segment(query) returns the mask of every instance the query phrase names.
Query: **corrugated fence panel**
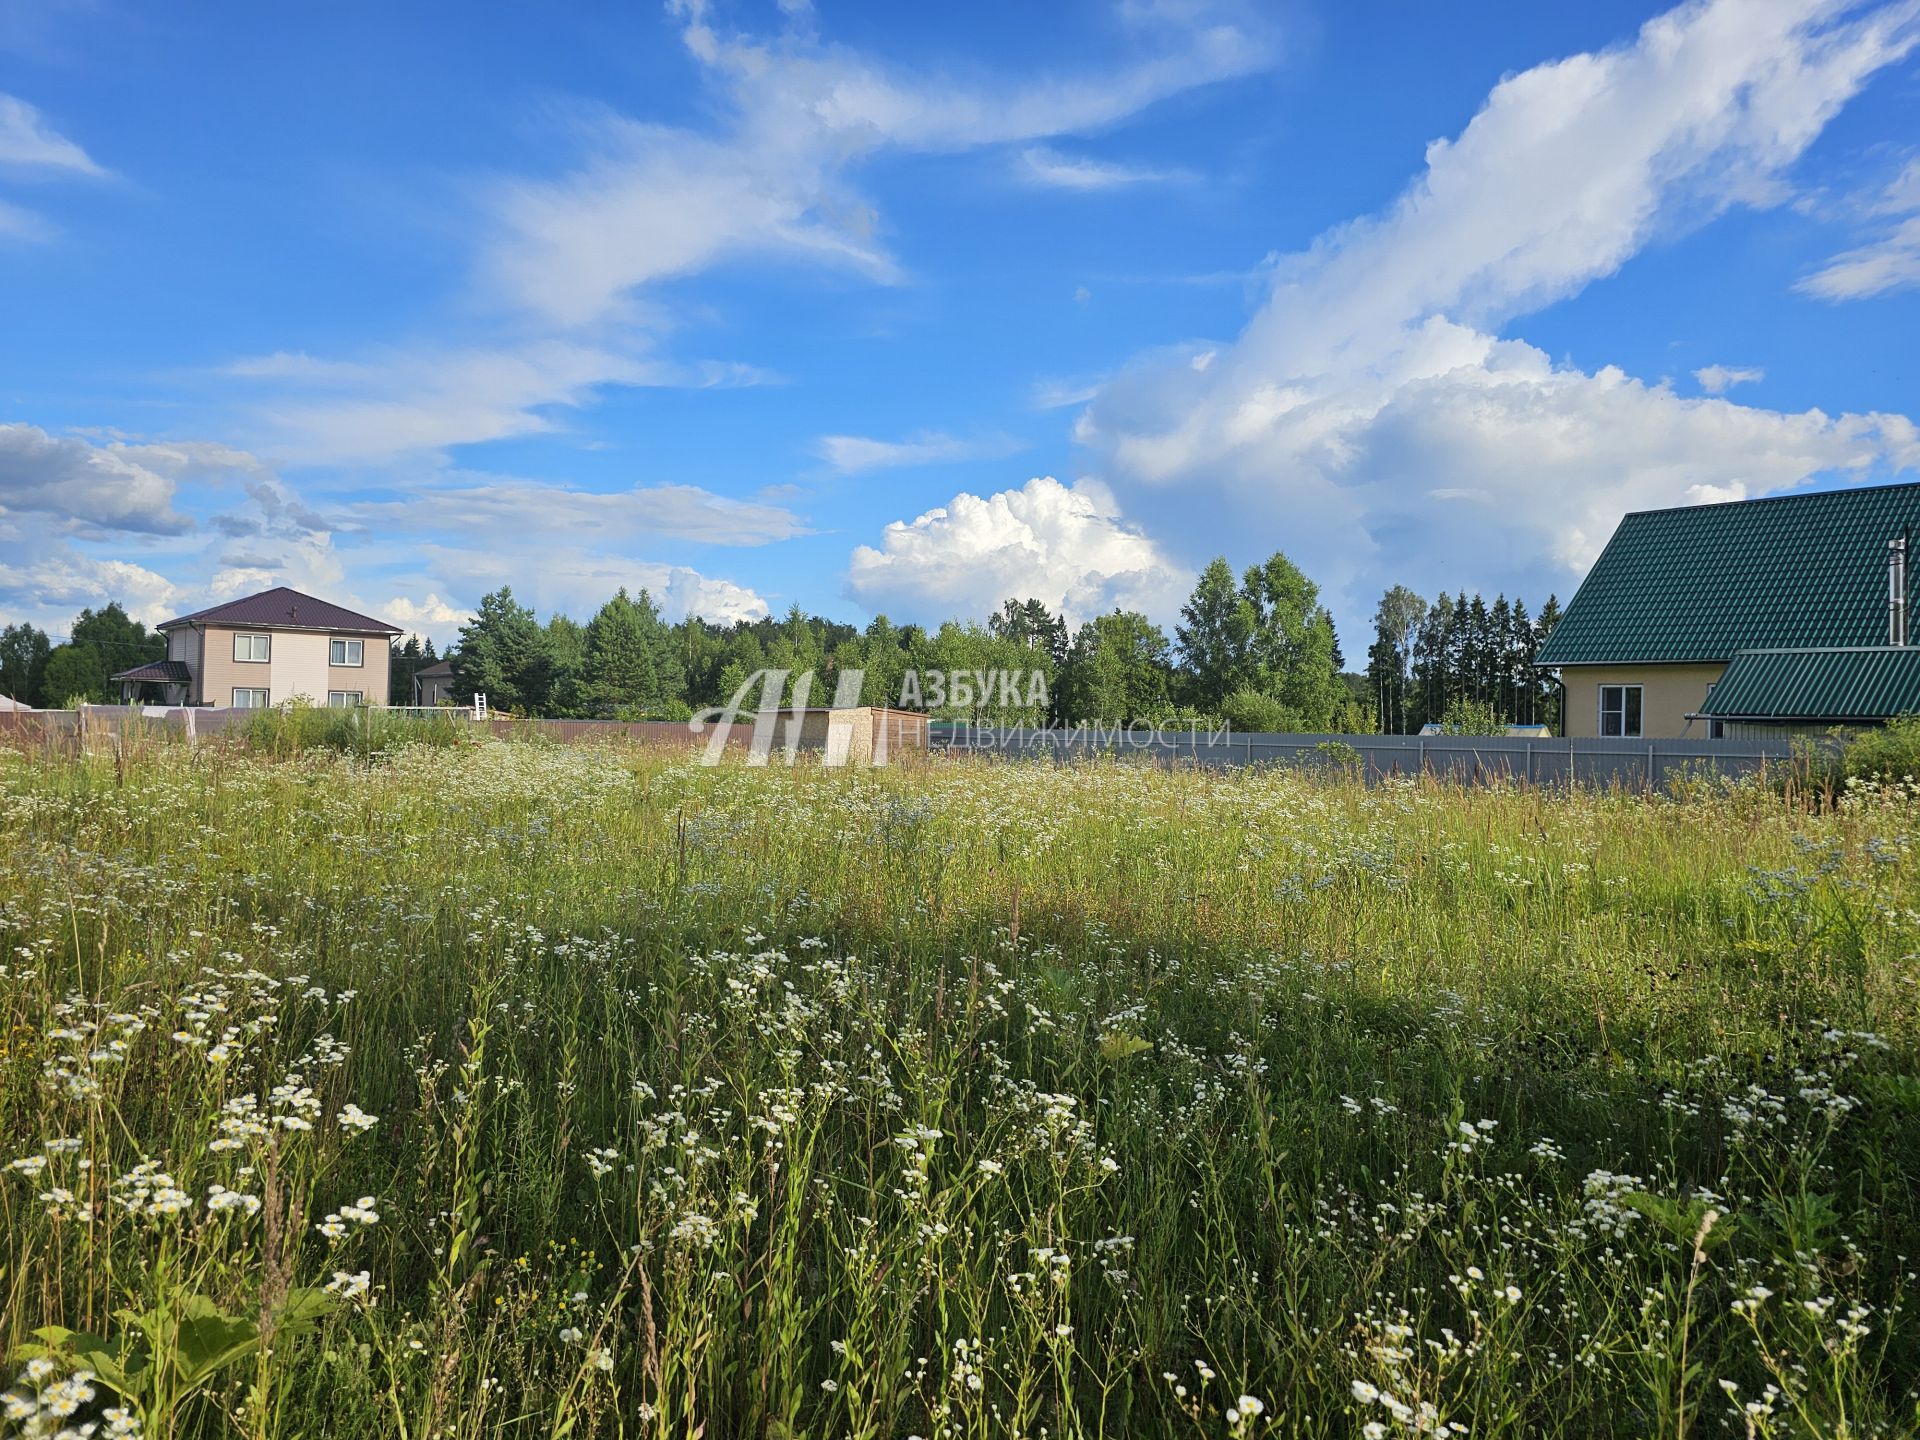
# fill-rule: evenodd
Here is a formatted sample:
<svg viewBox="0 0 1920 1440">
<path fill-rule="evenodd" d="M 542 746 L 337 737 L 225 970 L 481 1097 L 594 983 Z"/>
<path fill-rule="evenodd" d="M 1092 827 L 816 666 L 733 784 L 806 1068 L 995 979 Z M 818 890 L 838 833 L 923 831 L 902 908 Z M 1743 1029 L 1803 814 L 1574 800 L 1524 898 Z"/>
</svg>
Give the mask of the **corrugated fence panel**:
<svg viewBox="0 0 1920 1440">
<path fill-rule="evenodd" d="M 1370 779 L 1427 774 L 1473 783 L 1504 779 L 1546 785 L 1576 782 L 1594 785 L 1659 786 L 1684 773 L 1750 774 L 1791 758 L 1791 744 L 1784 740 L 1548 740 L 1498 737 L 1239 734 L 1205 731 L 1150 732 L 1003 730 L 960 725 L 934 733 L 933 748 L 973 754 L 1074 760 L 1106 755 L 1151 763 L 1195 763 L 1212 766 L 1287 763 L 1327 768 L 1358 764 Z"/>
</svg>

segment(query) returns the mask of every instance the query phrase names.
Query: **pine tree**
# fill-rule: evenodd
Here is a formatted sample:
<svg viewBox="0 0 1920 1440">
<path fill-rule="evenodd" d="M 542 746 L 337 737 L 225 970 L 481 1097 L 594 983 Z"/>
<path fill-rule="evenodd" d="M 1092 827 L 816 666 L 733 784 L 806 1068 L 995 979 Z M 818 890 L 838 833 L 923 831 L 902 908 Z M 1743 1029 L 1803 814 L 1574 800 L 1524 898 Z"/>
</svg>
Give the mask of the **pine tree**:
<svg viewBox="0 0 1920 1440">
<path fill-rule="evenodd" d="M 623 586 L 599 610 L 585 628 L 584 651 L 579 678 L 579 705 L 587 714 L 599 717 L 632 717 L 646 714 L 658 691 L 653 649 L 639 608 Z"/>
<path fill-rule="evenodd" d="M 483 597 L 474 620 L 462 627 L 455 665 L 455 694 L 467 701 L 479 692 L 487 695 L 490 708 L 529 714 L 544 714 L 551 686 L 551 664 L 546 631 L 537 621 L 532 610 L 516 603 L 508 586 Z"/>
</svg>

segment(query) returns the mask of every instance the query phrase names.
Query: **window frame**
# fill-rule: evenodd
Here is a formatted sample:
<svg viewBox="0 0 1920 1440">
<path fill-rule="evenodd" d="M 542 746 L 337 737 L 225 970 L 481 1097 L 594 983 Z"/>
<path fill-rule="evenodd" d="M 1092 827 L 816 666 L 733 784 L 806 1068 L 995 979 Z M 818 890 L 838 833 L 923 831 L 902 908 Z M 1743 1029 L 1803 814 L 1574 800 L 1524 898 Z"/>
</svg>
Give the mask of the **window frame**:
<svg viewBox="0 0 1920 1440">
<path fill-rule="evenodd" d="M 233 637 L 233 663 L 271 663 L 271 634 L 267 632 L 234 632 Z M 256 649 L 263 649 L 265 653 L 257 654 L 250 653 L 244 656 L 239 652 L 242 640 L 250 642 L 264 642 L 258 647 L 251 643 L 247 646 L 250 652 Z"/>
<path fill-rule="evenodd" d="M 327 703 L 329 708 L 359 708 L 366 704 L 364 690 L 329 690 Z"/>
<path fill-rule="evenodd" d="M 232 708 L 243 709 L 266 709 L 272 706 L 270 689 L 266 687 L 255 687 L 237 686 L 232 688 Z M 257 704 L 250 699 L 242 700 L 241 696 L 260 697 Z"/>
<path fill-rule="evenodd" d="M 364 668 L 364 639 L 344 637 L 331 637 L 329 641 L 329 668 Z M 340 647 L 340 652 L 343 658 L 338 660 L 333 659 L 334 647 Z M 354 654 L 357 646 L 359 658 L 344 658 Z"/>
<path fill-rule="evenodd" d="M 1596 734 L 1600 738 L 1644 739 L 1644 684 L 1623 683 L 1597 685 L 1597 719 Z M 1620 729 L 1611 732 L 1607 729 L 1610 714 L 1617 718 Z M 1617 707 L 1609 707 L 1609 692 L 1616 692 L 1619 702 Z M 1630 729 L 1628 723 L 1630 712 L 1633 722 Z M 1631 708 L 1628 702 L 1631 691 Z"/>
</svg>

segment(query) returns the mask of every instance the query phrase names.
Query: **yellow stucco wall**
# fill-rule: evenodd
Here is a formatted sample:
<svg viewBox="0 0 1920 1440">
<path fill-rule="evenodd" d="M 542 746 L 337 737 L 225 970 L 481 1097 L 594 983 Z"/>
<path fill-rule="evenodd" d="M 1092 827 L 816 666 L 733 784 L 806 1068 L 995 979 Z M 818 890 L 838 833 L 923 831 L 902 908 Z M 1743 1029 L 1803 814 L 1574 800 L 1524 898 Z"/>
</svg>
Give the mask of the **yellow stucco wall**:
<svg viewBox="0 0 1920 1440">
<path fill-rule="evenodd" d="M 1565 688 L 1565 734 L 1576 739 L 1599 736 L 1599 690 L 1602 685 L 1626 684 L 1642 686 L 1642 737 L 1708 739 L 1707 722 L 1696 720 L 1689 729 L 1687 715 L 1700 709 L 1707 698 L 1708 687 L 1719 679 L 1725 668 L 1721 663 L 1606 666 L 1568 666 L 1561 669 Z"/>
</svg>

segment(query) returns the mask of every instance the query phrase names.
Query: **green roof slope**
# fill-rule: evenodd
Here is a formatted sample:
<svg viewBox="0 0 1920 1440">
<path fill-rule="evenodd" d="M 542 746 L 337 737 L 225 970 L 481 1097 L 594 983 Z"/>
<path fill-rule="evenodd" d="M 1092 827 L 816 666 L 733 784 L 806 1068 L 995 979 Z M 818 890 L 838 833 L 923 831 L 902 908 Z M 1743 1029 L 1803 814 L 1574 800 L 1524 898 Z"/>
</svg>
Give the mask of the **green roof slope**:
<svg viewBox="0 0 1920 1440">
<path fill-rule="evenodd" d="M 1867 720 L 1920 712 L 1920 647 L 1877 647 L 1747 651 L 1736 656 L 1711 691 L 1701 713 L 1724 718 L 1757 718 L 1791 720 Z"/>
<path fill-rule="evenodd" d="M 1635 513 L 1626 515 L 1537 656 L 1539 665 L 1727 661 L 1743 649 L 1882 645 L 1887 638 L 1886 569 L 1888 542 L 1910 527 L 1920 533 L 1920 484 L 1900 484 Z"/>
</svg>

